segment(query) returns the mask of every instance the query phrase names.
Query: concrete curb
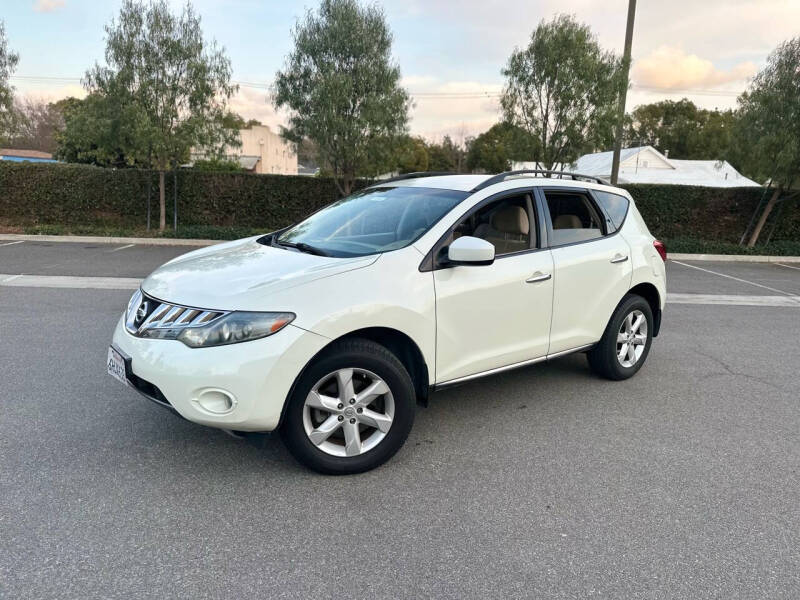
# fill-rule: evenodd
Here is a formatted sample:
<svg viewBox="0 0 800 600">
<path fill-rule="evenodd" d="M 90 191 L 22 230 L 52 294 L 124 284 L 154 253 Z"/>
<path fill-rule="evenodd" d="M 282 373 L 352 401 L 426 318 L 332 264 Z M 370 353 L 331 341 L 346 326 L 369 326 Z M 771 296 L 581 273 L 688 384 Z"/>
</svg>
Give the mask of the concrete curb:
<svg viewBox="0 0 800 600">
<path fill-rule="evenodd" d="M 169 238 L 144 238 L 122 237 L 82 236 L 60 235 L 0 234 L 0 241 L 33 241 L 56 242 L 87 243 L 112 244 L 128 244 L 158 246 L 209 246 L 223 242 L 228 240 L 212 240 Z"/>
<path fill-rule="evenodd" d="M 127 244 L 159 246 L 211 246 L 228 240 L 183 239 L 177 238 L 149 238 L 51 235 L 8 234 L 0 233 L 0 241 L 8 242 L 19 241 L 68 242 L 77 243 L 114 244 L 122 245 Z M 732 255 L 668 253 L 668 258 L 676 260 L 701 261 L 734 262 L 773 263 L 779 262 L 786 263 L 800 263 L 800 256 Z"/>
<path fill-rule="evenodd" d="M 730 255 L 708 254 L 694 254 L 672 253 L 668 253 L 668 259 L 694 261 L 740 262 L 769 263 L 800 263 L 800 256 L 778 256 L 756 255 Z"/>
</svg>

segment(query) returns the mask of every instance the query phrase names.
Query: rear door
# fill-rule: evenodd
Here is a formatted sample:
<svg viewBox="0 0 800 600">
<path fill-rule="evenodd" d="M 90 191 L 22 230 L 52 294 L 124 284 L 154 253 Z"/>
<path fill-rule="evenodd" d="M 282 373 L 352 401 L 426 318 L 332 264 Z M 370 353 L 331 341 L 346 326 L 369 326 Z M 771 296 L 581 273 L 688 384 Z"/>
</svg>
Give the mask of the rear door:
<svg viewBox="0 0 800 600">
<path fill-rule="evenodd" d="M 554 354 L 598 342 L 615 308 L 630 287 L 632 273 L 629 246 L 588 189 L 566 188 L 541 188 L 537 194 L 541 209 L 544 214 L 554 267 L 553 310 L 549 354 Z"/>
<path fill-rule="evenodd" d="M 433 263 L 436 300 L 437 340 L 436 381 L 441 383 L 545 356 L 548 348 L 553 288 L 553 265 L 550 252 L 540 244 L 543 227 L 536 218 L 532 191 L 522 192 L 516 191 L 488 199 L 460 220 L 434 249 L 434 257 L 439 257 L 441 261 Z M 449 243 L 459 235 L 468 235 L 488 240 L 495 245 L 496 257 L 493 264 L 486 266 L 446 266 L 441 260 Z"/>
</svg>

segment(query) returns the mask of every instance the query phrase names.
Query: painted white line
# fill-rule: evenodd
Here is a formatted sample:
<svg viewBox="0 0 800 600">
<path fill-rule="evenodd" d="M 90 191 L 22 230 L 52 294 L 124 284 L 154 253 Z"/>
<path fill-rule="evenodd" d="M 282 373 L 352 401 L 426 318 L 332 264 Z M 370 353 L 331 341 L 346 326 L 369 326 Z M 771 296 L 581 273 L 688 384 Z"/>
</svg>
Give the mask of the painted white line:
<svg viewBox="0 0 800 600">
<path fill-rule="evenodd" d="M 77 289 L 133 290 L 138 288 L 141 280 L 137 278 L 93 277 L 63 276 L 17 275 L 16 276 L 0 274 L 0 286 L 15 287 L 35 287 Z"/>
<path fill-rule="evenodd" d="M 798 270 L 800 270 L 800 267 L 796 266 L 779 263 L 772 263 L 778 266 Z"/>
<path fill-rule="evenodd" d="M 16 241 L 0 244 L 0 247 L 5 246 L 18 244 L 23 243 L 27 240 L 18 240 L 20 241 Z"/>
<path fill-rule="evenodd" d="M 723 277 L 775 292 L 777 292 L 788 296 L 792 296 L 792 294 L 788 292 L 774 288 L 750 281 L 729 275 L 700 267 L 694 265 L 690 265 L 679 261 L 673 260 L 672 262 L 686 267 L 699 270 L 705 272 Z"/>
<path fill-rule="evenodd" d="M 716 305 L 749 306 L 784 307 L 793 307 L 800 308 L 800 296 L 768 296 L 746 295 L 723 295 L 701 294 L 667 293 L 667 304 L 674 304 Z"/>
<path fill-rule="evenodd" d="M 129 248 L 135 246 L 135 244 L 128 244 L 123 246 L 107 251 L 107 253 L 112 253 Z"/>
</svg>

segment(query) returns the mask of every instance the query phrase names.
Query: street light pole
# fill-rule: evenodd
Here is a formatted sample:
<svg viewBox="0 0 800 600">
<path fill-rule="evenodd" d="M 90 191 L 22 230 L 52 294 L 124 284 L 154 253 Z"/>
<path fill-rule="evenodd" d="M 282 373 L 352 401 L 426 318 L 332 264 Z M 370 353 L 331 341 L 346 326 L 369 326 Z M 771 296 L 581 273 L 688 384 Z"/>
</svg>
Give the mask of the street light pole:
<svg viewBox="0 0 800 600">
<path fill-rule="evenodd" d="M 636 5 L 636 0 L 629 0 L 623 61 L 625 69 L 620 94 L 617 118 L 617 125 L 613 153 L 611 179 L 611 184 L 616 185 L 618 180 L 625 111 L 626 99 L 628 86 L 631 57 L 632 38 Z"/>
</svg>

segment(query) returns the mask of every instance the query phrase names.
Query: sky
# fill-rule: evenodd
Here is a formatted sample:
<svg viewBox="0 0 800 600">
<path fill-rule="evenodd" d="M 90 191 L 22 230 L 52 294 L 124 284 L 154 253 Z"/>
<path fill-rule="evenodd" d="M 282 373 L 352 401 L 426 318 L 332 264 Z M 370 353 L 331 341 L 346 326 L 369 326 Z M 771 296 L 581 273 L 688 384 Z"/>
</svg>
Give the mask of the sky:
<svg viewBox="0 0 800 600">
<path fill-rule="evenodd" d="M 382 0 L 381 5 L 394 36 L 393 55 L 401 69 L 403 85 L 413 96 L 410 124 L 411 133 L 437 141 L 447 133 L 459 141 L 482 132 L 500 119 L 498 95 L 504 85 L 501 71 L 514 47 L 525 47 L 538 22 L 568 12 L 592 28 L 601 46 L 621 54 L 624 41 L 627 0 Z M 632 87 L 628 95 L 628 110 L 645 103 L 687 97 L 703 108 L 729 108 L 779 42 L 800 35 L 800 0 L 642 0 L 638 1 L 633 41 Z M 121 0 L 0 0 L 0 19 L 4 20 L 10 47 L 21 56 L 13 82 L 18 95 L 54 100 L 71 95 L 83 96 L 80 79 L 95 62 L 103 62 L 105 26 L 118 12 Z M 245 119 L 255 118 L 275 128 L 285 122 L 285 114 L 276 113 L 269 101 L 269 86 L 291 50 L 293 25 L 317 2 L 284 0 L 192 0 L 202 20 L 205 35 L 225 48 L 241 88 L 230 104 Z M 170 1 L 178 11 L 182 2 Z"/>
</svg>

